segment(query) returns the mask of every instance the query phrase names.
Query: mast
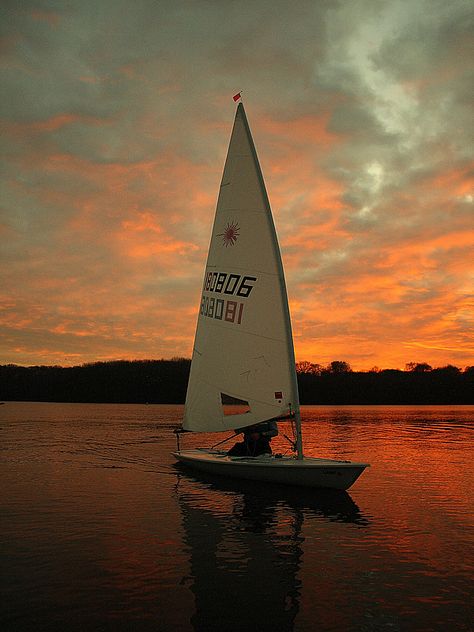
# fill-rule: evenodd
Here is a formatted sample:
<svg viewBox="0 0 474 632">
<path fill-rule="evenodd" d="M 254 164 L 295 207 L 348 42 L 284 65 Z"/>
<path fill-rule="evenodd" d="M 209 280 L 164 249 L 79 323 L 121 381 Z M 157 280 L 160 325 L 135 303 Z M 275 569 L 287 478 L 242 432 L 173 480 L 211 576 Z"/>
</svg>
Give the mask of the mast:
<svg viewBox="0 0 474 632">
<path fill-rule="evenodd" d="M 297 458 L 301 461 L 304 457 L 302 439 L 301 423 L 301 419 L 299 407 L 298 406 L 298 410 L 295 414 L 296 439 Z"/>
<path fill-rule="evenodd" d="M 274 236 L 273 243 L 275 258 L 277 262 L 279 280 L 283 295 L 287 298 L 284 302 L 287 349 L 291 363 L 291 380 L 296 401 L 292 402 L 293 410 L 295 417 L 296 439 L 296 444 L 297 458 L 301 460 L 304 456 L 303 451 L 300 408 L 293 340 L 291 322 L 286 285 L 283 266 L 280 249 L 278 243 L 277 235 L 270 204 L 257 154 L 243 104 L 244 103 L 240 102 L 237 109 L 241 111 L 243 121 L 247 130 L 248 136 L 251 140 L 250 146 L 258 173 L 258 179 L 263 197 L 267 208 L 269 221 Z"/>
</svg>

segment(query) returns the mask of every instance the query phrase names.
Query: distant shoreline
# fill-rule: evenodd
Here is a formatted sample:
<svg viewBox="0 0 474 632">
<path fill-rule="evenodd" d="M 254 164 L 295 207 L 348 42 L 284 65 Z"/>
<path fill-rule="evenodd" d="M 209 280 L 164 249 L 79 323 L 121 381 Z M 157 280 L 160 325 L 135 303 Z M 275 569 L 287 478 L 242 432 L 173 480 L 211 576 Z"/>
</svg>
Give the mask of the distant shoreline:
<svg viewBox="0 0 474 632">
<path fill-rule="evenodd" d="M 419 403 L 413 404 L 408 403 L 402 404 L 390 404 L 386 403 L 380 404 L 326 404 L 318 403 L 310 404 L 300 403 L 301 409 L 314 407 L 317 408 L 375 408 L 382 407 L 395 408 L 428 408 L 473 407 L 474 403 L 464 403 L 432 404 L 428 403 L 420 404 Z M 184 407 L 184 403 L 151 403 L 129 402 L 97 402 L 55 401 L 12 400 L 8 400 L 0 403 L 0 405 L 19 404 L 40 404 L 67 405 L 108 406 L 180 406 Z"/>
<path fill-rule="evenodd" d="M 168 360 L 102 362 L 73 367 L 65 367 L 0 365 L 0 401 L 76 403 L 184 404 L 190 366 L 190 359 L 179 358 Z M 432 369 L 426 365 L 420 364 L 407 371 L 391 369 L 362 372 L 351 371 L 349 366 L 342 362 L 334 362 L 325 368 L 309 363 L 297 363 L 298 379 L 301 404 L 328 405 L 451 405 L 474 404 L 474 367 L 468 367 L 463 370 L 453 366 Z"/>
</svg>

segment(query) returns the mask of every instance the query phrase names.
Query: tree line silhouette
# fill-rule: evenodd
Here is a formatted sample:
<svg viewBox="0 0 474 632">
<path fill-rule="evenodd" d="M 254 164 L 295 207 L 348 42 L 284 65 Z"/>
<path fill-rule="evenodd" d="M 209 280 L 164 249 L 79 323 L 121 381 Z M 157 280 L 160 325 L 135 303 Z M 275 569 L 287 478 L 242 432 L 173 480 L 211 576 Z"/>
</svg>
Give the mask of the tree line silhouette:
<svg viewBox="0 0 474 632">
<path fill-rule="evenodd" d="M 25 401 L 112 403 L 160 403 L 179 404 L 184 403 L 191 361 L 185 358 L 174 358 L 169 360 L 147 360 L 99 362 L 70 367 L 52 366 L 20 366 L 11 364 L 0 366 L 0 400 Z M 301 404 L 474 404 L 474 365 L 463 369 L 450 365 L 434 369 L 426 363 L 408 363 L 404 370 L 374 368 L 367 372 L 353 371 L 347 362 L 335 361 L 325 366 L 304 361 L 296 364 Z"/>
</svg>

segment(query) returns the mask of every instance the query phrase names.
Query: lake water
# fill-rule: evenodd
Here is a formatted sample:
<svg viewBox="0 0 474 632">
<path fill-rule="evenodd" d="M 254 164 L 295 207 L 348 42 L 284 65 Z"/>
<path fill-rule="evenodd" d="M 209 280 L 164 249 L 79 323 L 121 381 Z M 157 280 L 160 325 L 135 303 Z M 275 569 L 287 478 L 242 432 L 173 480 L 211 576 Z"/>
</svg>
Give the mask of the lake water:
<svg viewBox="0 0 474 632">
<path fill-rule="evenodd" d="M 371 466 L 348 492 L 302 491 L 199 477 L 176 467 L 171 452 L 175 447 L 174 430 L 182 416 L 182 406 L 9 403 L 0 406 L 1 474 L 1 515 L 2 631 L 44 630 L 263 631 L 465 631 L 473 629 L 473 553 L 474 531 L 473 407 L 302 407 L 303 427 L 307 454 L 371 462 Z M 183 447 L 212 444 L 227 435 L 185 436 Z M 287 450 L 283 437 L 274 442 L 275 451 Z"/>
</svg>

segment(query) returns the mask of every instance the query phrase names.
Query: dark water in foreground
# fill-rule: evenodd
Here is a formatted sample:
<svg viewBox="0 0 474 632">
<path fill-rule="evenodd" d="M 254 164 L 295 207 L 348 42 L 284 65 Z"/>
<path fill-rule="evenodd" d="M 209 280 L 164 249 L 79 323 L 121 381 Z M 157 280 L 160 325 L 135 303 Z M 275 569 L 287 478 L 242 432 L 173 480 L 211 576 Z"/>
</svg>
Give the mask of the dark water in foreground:
<svg viewBox="0 0 474 632">
<path fill-rule="evenodd" d="M 194 477 L 175 467 L 170 452 L 176 446 L 172 432 L 182 414 L 181 406 L 96 405 L 10 403 L 0 406 L 1 486 L 0 514 L 2 593 L 1 631 L 46 630 L 235 630 L 440 631 L 473 629 L 473 451 L 474 407 L 303 407 L 306 452 L 313 455 L 370 461 L 371 466 L 348 492 L 307 492 Z M 185 438 L 185 447 L 202 444 L 204 439 L 193 435 Z"/>
</svg>

